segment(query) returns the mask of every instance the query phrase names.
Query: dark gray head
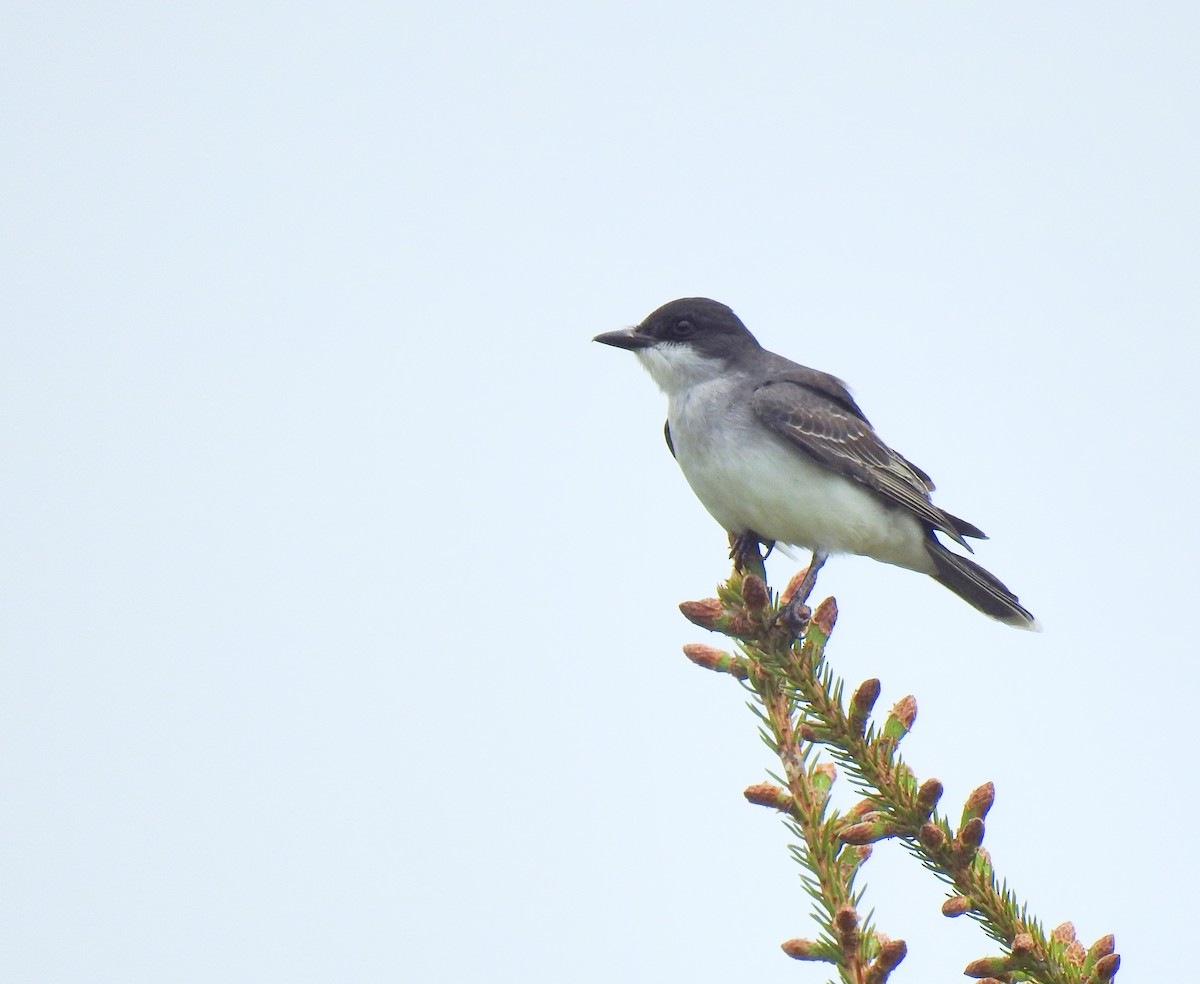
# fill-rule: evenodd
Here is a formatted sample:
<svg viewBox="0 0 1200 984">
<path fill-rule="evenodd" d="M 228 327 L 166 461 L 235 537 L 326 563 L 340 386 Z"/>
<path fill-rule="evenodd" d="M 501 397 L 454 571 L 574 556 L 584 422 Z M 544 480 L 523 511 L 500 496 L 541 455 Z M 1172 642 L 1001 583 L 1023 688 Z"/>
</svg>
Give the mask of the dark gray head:
<svg viewBox="0 0 1200 984">
<path fill-rule="evenodd" d="M 594 341 L 634 351 L 659 385 L 669 392 L 724 374 L 737 360 L 748 358 L 762 348 L 728 306 L 707 298 L 683 298 L 669 302 L 653 312 L 634 328 L 600 334 Z"/>
</svg>

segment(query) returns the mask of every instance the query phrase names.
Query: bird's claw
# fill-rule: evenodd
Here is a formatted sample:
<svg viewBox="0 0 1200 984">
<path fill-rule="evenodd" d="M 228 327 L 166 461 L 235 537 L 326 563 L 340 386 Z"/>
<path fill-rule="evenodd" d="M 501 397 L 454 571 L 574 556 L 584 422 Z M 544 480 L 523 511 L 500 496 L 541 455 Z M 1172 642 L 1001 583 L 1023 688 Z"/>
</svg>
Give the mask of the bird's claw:
<svg viewBox="0 0 1200 984">
<path fill-rule="evenodd" d="M 771 553 L 776 543 L 772 540 L 764 540 L 751 529 L 743 533 L 729 535 L 730 549 L 730 557 L 734 564 L 735 572 L 755 572 L 762 567 L 762 563 Z M 759 548 L 760 544 L 766 547 L 766 553 L 760 554 Z"/>
</svg>

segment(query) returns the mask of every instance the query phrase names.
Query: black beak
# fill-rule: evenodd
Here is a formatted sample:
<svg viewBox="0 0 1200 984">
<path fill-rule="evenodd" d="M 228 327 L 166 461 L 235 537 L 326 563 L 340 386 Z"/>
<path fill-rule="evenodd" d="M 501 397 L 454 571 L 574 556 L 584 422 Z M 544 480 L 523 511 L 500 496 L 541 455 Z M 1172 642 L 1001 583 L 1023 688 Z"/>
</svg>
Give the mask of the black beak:
<svg viewBox="0 0 1200 984">
<path fill-rule="evenodd" d="M 596 336 L 593 341 L 628 350 L 635 350 L 649 347 L 654 344 L 654 339 L 645 335 L 638 334 L 636 328 L 630 328 L 604 333 Z"/>
</svg>

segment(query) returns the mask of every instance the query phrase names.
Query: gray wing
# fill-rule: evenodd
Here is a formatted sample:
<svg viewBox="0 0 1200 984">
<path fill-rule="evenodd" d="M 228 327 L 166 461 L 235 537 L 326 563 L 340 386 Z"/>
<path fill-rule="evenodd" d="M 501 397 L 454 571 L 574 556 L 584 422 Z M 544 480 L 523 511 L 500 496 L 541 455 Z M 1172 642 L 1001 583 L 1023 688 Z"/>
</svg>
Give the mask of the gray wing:
<svg viewBox="0 0 1200 984">
<path fill-rule="evenodd" d="M 752 406 L 759 420 L 799 450 L 823 465 L 870 488 L 891 503 L 905 509 L 927 524 L 946 533 L 969 550 L 963 537 L 986 538 L 976 527 L 934 506 L 929 495 L 934 486 L 928 475 L 881 441 L 847 392 L 843 400 L 825 384 L 815 390 L 806 380 L 778 379 L 759 385 L 752 397 Z"/>
</svg>

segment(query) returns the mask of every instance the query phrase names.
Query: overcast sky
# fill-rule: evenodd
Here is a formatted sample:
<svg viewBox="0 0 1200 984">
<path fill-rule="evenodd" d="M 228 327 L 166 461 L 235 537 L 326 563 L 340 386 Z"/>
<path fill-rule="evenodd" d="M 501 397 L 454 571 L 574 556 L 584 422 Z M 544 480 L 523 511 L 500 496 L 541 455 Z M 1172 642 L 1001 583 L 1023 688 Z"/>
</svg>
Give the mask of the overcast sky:
<svg viewBox="0 0 1200 984">
<path fill-rule="evenodd" d="M 665 402 L 632 356 L 589 341 L 683 294 L 730 303 L 768 348 L 845 378 L 883 437 L 936 478 L 938 503 L 990 533 L 977 558 L 1018 592 L 1046 627 L 1040 636 L 992 623 L 925 577 L 855 558 L 834 558 L 817 587 L 842 609 L 828 656 L 850 684 L 879 675 L 883 707 L 913 692 L 921 713 L 903 751 L 919 777 L 940 777 L 951 814 L 981 781 L 998 786 L 986 838 L 998 871 L 1049 927 L 1070 918 L 1086 943 L 1113 931 L 1131 981 L 1170 978 L 1200 872 L 1185 819 L 1196 811 L 1197 367 L 1200 96 L 1195 5 L 1181 3 L 659 4 L 8 3 L 0 7 L 0 261 L 0 553 L 0 977 L 21 984 L 354 981 L 823 981 L 827 975 L 782 956 L 779 942 L 815 931 L 781 821 L 740 796 L 772 764 L 737 686 L 689 665 L 679 647 L 706 638 L 675 609 L 727 576 L 725 536 L 692 497 L 661 439 Z M 897 981 L 953 980 L 969 960 L 997 950 L 975 923 L 941 917 L 942 886 L 892 844 L 863 869 L 878 929 L 910 943 Z M 797 564 L 776 555 L 770 576 L 783 583 Z"/>
</svg>

